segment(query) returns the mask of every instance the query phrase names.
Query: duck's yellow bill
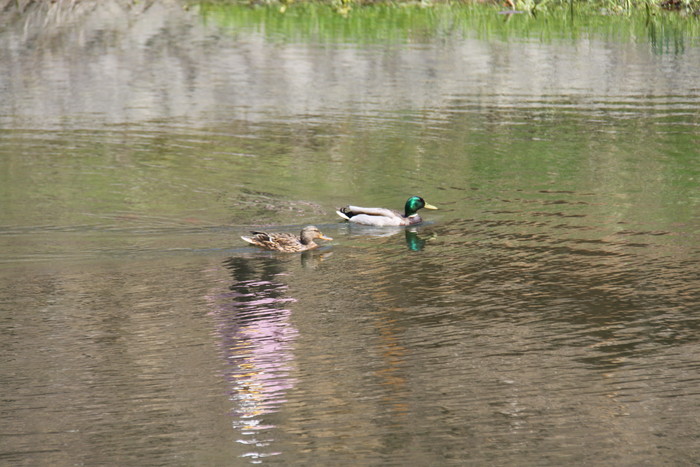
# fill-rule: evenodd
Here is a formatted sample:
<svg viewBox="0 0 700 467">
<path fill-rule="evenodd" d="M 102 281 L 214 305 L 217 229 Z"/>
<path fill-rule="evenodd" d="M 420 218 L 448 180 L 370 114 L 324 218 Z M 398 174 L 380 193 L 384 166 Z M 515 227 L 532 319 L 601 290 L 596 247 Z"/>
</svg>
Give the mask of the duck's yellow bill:
<svg viewBox="0 0 700 467">
<path fill-rule="evenodd" d="M 438 208 L 434 206 L 427 203 L 426 203 L 424 207 L 426 209 L 435 210 L 439 209 Z"/>
<path fill-rule="evenodd" d="M 333 239 L 333 238 L 325 236 L 326 235 L 321 234 L 318 238 L 329 241 L 332 241 Z"/>
</svg>

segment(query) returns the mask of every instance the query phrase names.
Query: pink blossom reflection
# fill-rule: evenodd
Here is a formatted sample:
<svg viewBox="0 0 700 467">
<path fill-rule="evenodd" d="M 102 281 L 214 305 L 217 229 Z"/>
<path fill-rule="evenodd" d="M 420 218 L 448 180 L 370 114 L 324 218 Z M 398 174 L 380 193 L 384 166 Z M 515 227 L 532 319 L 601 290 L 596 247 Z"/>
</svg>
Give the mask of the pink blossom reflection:
<svg viewBox="0 0 700 467">
<path fill-rule="evenodd" d="M 286 392 L 294 386 L 296 381 L 290 375 L 293 365 L 294 356 L 292 352 L 293 344 L 298 332 L 290 321 L 291 311 L 286 307 L 296 299 L 286 297 L 287 287 L 281 280 L 284 275 L 281 263 L 273 257 L 262 257 L 248 258 L 238 257 L 229 259 L 224 263 L 231 273 L 233 280 L 229 291 L 213 298 L 217 320 L 217 331 L 221 343 L 223 356 L 228 362 L 226 376 L 230 386 L 230 400 L 234 402 L 233 417 L 233 426 L 240 434 L 239 442 L 251 446 L 251 451 L 244 456 L 256 463 L 260 458 L 279 454 L 272 447 L 275 426 L 273 414 L 277 412 L 286 401 Z"/>
</svg>

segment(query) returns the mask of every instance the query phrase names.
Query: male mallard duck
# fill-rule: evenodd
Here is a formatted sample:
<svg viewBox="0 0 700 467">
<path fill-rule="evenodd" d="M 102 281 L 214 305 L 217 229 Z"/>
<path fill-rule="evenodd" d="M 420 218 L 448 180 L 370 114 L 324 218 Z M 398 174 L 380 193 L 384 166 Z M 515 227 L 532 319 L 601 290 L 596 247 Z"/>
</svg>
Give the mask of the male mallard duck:
<svg viewBox="0 0 700 467">
<path fill-rule="evenodd" d="M 423 198 L 416 196 L 412 196 L 406 201 L 404 214 L 393 210 L 382 208 L 368 208 L 353 206 L 346 206 L 336 211 L 339 216 L 351 222 L 367 225 L 378 226 L 404 226 L 416 224 L 422 222 L 421 217 L 416 213 L 420 208 L 433 209 L 437 209 L 436 207 L 426 203 Z"/>
<path fill-rule="evenodd" d="M 316 226 L 308 226 L 301 229 L 300 237 L 290 233 L 269 233 L 257 231 L 253 231 L 251 237 L 241 236 L 242 240 L 265 249 L 284 252 L 299 252 L 317 248 L 319 245 L 314 242 L 315 239 L 332 240 L 332 238 L 324 236 Z"/>
</svg>

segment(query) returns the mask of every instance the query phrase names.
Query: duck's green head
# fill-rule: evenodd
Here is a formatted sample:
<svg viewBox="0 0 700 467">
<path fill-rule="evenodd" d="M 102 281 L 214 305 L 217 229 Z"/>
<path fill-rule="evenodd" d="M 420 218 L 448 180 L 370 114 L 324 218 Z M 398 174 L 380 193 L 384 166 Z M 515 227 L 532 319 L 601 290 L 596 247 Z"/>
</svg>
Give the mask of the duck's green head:
<svg viewBox="0 0 700 467">
<path fill-rule="evenodd" d="M 425 202 L 424 199 L 418 196 L 411 196 L 407 201 L 405 205 L 405 216 L 408 217 L 416 214 L 418 210 L 423 208 L 436 210 L 437 208 Z"/>
</svg>

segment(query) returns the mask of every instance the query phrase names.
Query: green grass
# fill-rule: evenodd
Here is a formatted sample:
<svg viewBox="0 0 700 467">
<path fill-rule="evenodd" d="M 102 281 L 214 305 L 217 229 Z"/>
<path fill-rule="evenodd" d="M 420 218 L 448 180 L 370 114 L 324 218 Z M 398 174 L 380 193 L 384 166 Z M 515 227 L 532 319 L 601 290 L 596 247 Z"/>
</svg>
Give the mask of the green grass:
<svg viewBox="0 0 700 467">
<path fill-rule="evenodd" d="M 697 44 L 700 37 L 700 18 L 681 12 L 664 10 L 655 5 L 633 3 L 631 9 L 617 8 L 613 2 L 588 2 L 564 3 L 558 0 L 542 0 L 515 14 L 508 14 L 504 5 L 481 3 L 436 3 L 432 4 L 385 2 L 370 4 L 330 2 L 305 2 L 283 3 L 275 1 L 271 3 L 255 4 L 221 1 L 196 4 L 203 21 L 214 22 L 233 33 L 251 28 L 263 31 L 270 40 L 285 41 L 347 42 L 358 43 L 415 42 L 430 41 L 442 37 L 452 37 L 456 34 L 507 40 L 511 38 L 545 40 L 579 39 L 583 37 L 636 42 L 647 42 L 659 53 L 680 53 L 688 46 Z"/>
<path fill-rule="evenodd" d="M 438 5 L 456 7 L 483 6 L 504 9 L 513 7 L 519 11 L 536 12 L 552 10 L 567 10 L 579 14 L 618 14 L 640 10 L 648 12 L 665 11 L 677 12 L 681 16 L 700 16 L 700 0 L 212 0 L 198 4 L 219 5 L 245 5 L 254 7 L 273 6 L 284 12 L 293 5 L 322 5 L 334 9 L 337 13 L 345 15 L 363 8 L 380 6 L 398 8 L 411 7 L 430 8 Z"/>
</svg>

